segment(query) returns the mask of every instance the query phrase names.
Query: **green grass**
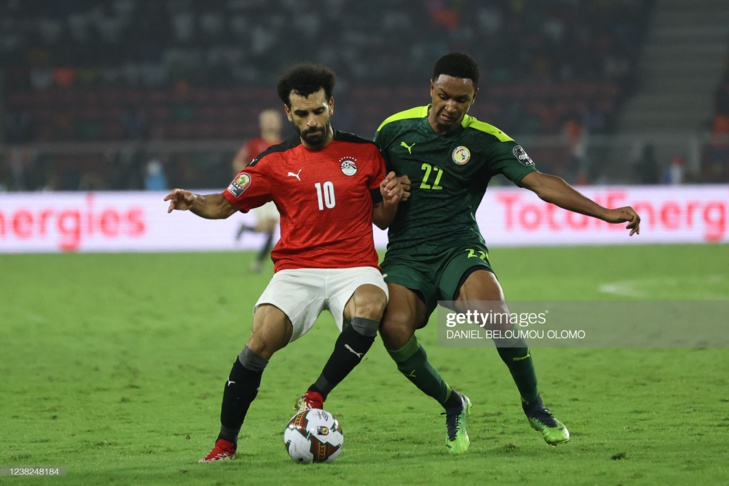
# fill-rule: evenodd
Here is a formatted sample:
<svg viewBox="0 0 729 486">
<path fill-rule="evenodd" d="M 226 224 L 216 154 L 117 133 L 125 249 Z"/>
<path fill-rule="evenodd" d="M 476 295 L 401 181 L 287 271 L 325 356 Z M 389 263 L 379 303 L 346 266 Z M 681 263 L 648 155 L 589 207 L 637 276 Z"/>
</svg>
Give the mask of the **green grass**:
<svg viewBox="0 0 729 486">
<path fill-rule="evenodd" d="M 252 306 L 270 276 L 248 274 L 249 253 L 210 254 L 36 255 L 0 255 L 0 466 L 66 466 L 64 478 L 20 479 L 0 477 L 1 483 L 136 484 L 486 484 L 726 484 L 729 480 L 729 360 L 726 349 L 533 349 L 544 401 L 573 432 L 571 444 L 549 448 L 524 419 L 513 383 L 494 349 L 455 349 L 438 347 L 434 325 L 418 333 L 431 359 L 451 385 L 467 393 L 474 404 L 469 430 L 473 442 L 466 456 L 450 457 L 443 446 L 444 420 L 437 405 L 401 377 L 378 340 L 362 364 L 331 395 L 326 407 L 340 419 L 345 433 L 344 453 L 334 464 L 301 466 L 289 460 L 281 439 L 294 402 L 319 373 L 335 339 L 335 326 L 326 315 L 309 334 L 273 357 L 244 426 L 237 459 L 223 463 L 198 465 L 197 460 L 209 451 L 217 432 L 221 393 L 231 364 L 248 338 Z M 496 249 L 490 255 L 509 299 L 578 300 L 632 299 L 681 300 L 729 300 L 729 247 L 725 246 L 651 246 Z"/>
</svg>

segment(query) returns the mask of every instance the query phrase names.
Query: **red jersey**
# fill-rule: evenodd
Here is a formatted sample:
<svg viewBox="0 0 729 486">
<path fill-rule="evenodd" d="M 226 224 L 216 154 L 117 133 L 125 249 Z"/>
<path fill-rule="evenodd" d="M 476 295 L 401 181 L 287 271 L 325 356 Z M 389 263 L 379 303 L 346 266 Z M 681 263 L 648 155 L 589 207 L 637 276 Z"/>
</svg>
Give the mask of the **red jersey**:
<svg viewBox="0 0 729 486">
<path fill-rule="evenodd" d="M 311 151 L 302 145 L 298 136 L 266 150 L 238 174 L 223 193 L 225 198 L 244 212 L 273 200 L 280 214 L 281 237 L 271 254 L 275 271 L 302 268 L 346 268 L 365 266 L 378 267 L 378 256 L 374 247 L 372 224 L 373 199 L 380 201 L 379 185 L 385 176 L 385 161 L 374 143 L 347 133 L 334 131 L 334 140 L 325 148 Z"/>
</svg>

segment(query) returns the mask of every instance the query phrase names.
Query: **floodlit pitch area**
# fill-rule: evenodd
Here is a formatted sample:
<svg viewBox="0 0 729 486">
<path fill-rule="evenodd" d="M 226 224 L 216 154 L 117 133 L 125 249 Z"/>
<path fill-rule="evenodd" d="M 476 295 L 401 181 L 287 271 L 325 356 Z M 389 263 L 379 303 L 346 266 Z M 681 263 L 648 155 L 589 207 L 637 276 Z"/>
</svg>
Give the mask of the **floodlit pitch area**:
<svg viewBox="0 0 729 486">
<path fill-rule="evenodd" d="M 545 403 L 570 428 L 572 442 L 552 449 L 527 425 L 514 384 L 493 348 L 439 348 L 434 321 L 417 335 L 449 384 L 466 392 L 474 403 L 468 427 L 473 445 L 465 456 L 449 456 L 444 445 L 444 419 L 439 406 L 400 376 L 378 339 L 365 361 L 333 393 L 325 406 L 338 417 L 348 436 L 342 454 L 334 464 L 300 466 L 288 459 L 282 435 L 297 396 L 316 378 L 331 349 L 336 330 L 329 317 L 322 318 L 312 332 L 275 356 L 264 374 L 261 390 L 246 419 L 236 460 L 213 464 L 196 463 L 209 451 L 217 434 L 220 401 L 226 375 L 249 333 L 253 304 L 270 276 L 246 273 L 253 253 L 132 254 L 0 255 L 0 343 L 1 401 L 0 466 L 64 466 L 67 475 L 51 481 L 72 484 L 337 484 L 471 484 L 495 481 L 511 484 L 718 484 L 727 481 L 726 449 L 729 430 L 729 360 L 725 349 L 532 349 Z M 508 299 L 615 300 L 615 306 L 626 300 L 729 300 L 729 246 L 723 245 L 491 249 L 491 257 Z"/>
</svg>

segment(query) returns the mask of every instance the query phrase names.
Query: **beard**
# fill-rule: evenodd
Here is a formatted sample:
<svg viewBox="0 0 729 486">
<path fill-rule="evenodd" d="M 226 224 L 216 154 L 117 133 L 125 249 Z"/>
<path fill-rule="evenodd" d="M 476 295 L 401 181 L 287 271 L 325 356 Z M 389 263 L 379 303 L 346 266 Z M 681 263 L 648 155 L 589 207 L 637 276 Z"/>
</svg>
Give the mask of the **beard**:
<svg viewBox="0 0 729 486">
<path fill-rule="evenodd" d="M 326 141 L 331 130 L 331 126 L 328 124 L 322 127 L 311 128 L 304 130 L 297 130 L 298 133 L 301 139 L 308 145 L 315 148 L 321 148 Z"/>
</svg>

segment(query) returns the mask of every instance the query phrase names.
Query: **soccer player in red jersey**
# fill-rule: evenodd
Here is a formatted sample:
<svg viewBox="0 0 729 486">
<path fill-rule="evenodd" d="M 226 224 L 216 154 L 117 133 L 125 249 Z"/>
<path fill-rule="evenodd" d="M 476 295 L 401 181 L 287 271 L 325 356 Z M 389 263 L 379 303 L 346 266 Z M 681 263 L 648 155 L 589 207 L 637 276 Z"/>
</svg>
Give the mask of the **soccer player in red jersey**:
<svg viewBox="0 0 729 486">
<path fill-rule="evenodd" d="M 253 158 L 264 151 L 272 145 L 276 145 L 282 142 L 281 136 L 282 126 L 282 116 L 277 110 L 270 108 L 262 110 L 259 114 L 259 124 L 260 136 L 251 138 L 240 148 L 233 161 L 233 167 L 237 173 L 244 169 Z"/>
<path fill-rule="evenodd" d="M 180 189 L 173 190 L 164 200 L 170 201 L 169 210 L 189 210 L 198 216 L 210 219 L 226 218 L 239 211 L 247 211 L 273 200 L 281 215 L 281 238 L 272 252 L 275 274 L 255 305 L 251 337 L 234 363 L 224 389 L 221 414 L 221 429 L 213 450 L 200 462 L 212 462 L 234 457 L 238 435 L 249 407 L 257 394 L 263 371 L 274 353 L 307 332 L 324 309 L 329 310 L 341 332 L 319 378 L 297 402 L 298 409 L 322 408 L 327 395 L 359 363 L 374 341 L 388 298 L 387 287 L 379 269 L 373 238 L 372 223 L 386 228 L 395 216 L 399 201 L 409 196 L 409 185 L 392 173 L 385 176 L 384 160 L 375 144 L 354 135 L 333 130 L 330 119 L 334 111 L 333 89 L 336 75 L 329 67 L 307 63 L 295 66 L 280 78 L 277 89 L 287 116 L 298 136 L 267 149 L 240 172 L 222 193 L 202 196 Z"/>
<path fill-rule="evenodd" d="M 272 109 L 265 109 L 259 113 L 259 124 L 260 136 L 249 139 L 240 149 L 234 158 L 232 165 L 235 175 L 245 169 L 251 160 L 271 146 L 281 143 L 282 117 L 279 111 Z M 265 241 L 255 258 L 251 263 L 250 270 L 255 273 L 260 273 L 265 262 L 268 257 L 273 246 L 275 231 L 280 220 L 280 216 L 273 201 L 271 201 L 261 206 L 253 209 L 252 212 L 256 220 L 255 225 L 241 224 L 236 236 L 236 240 L 240 239 L 246 231 L 260 233 L 265 236 Z"/>
</svg>

